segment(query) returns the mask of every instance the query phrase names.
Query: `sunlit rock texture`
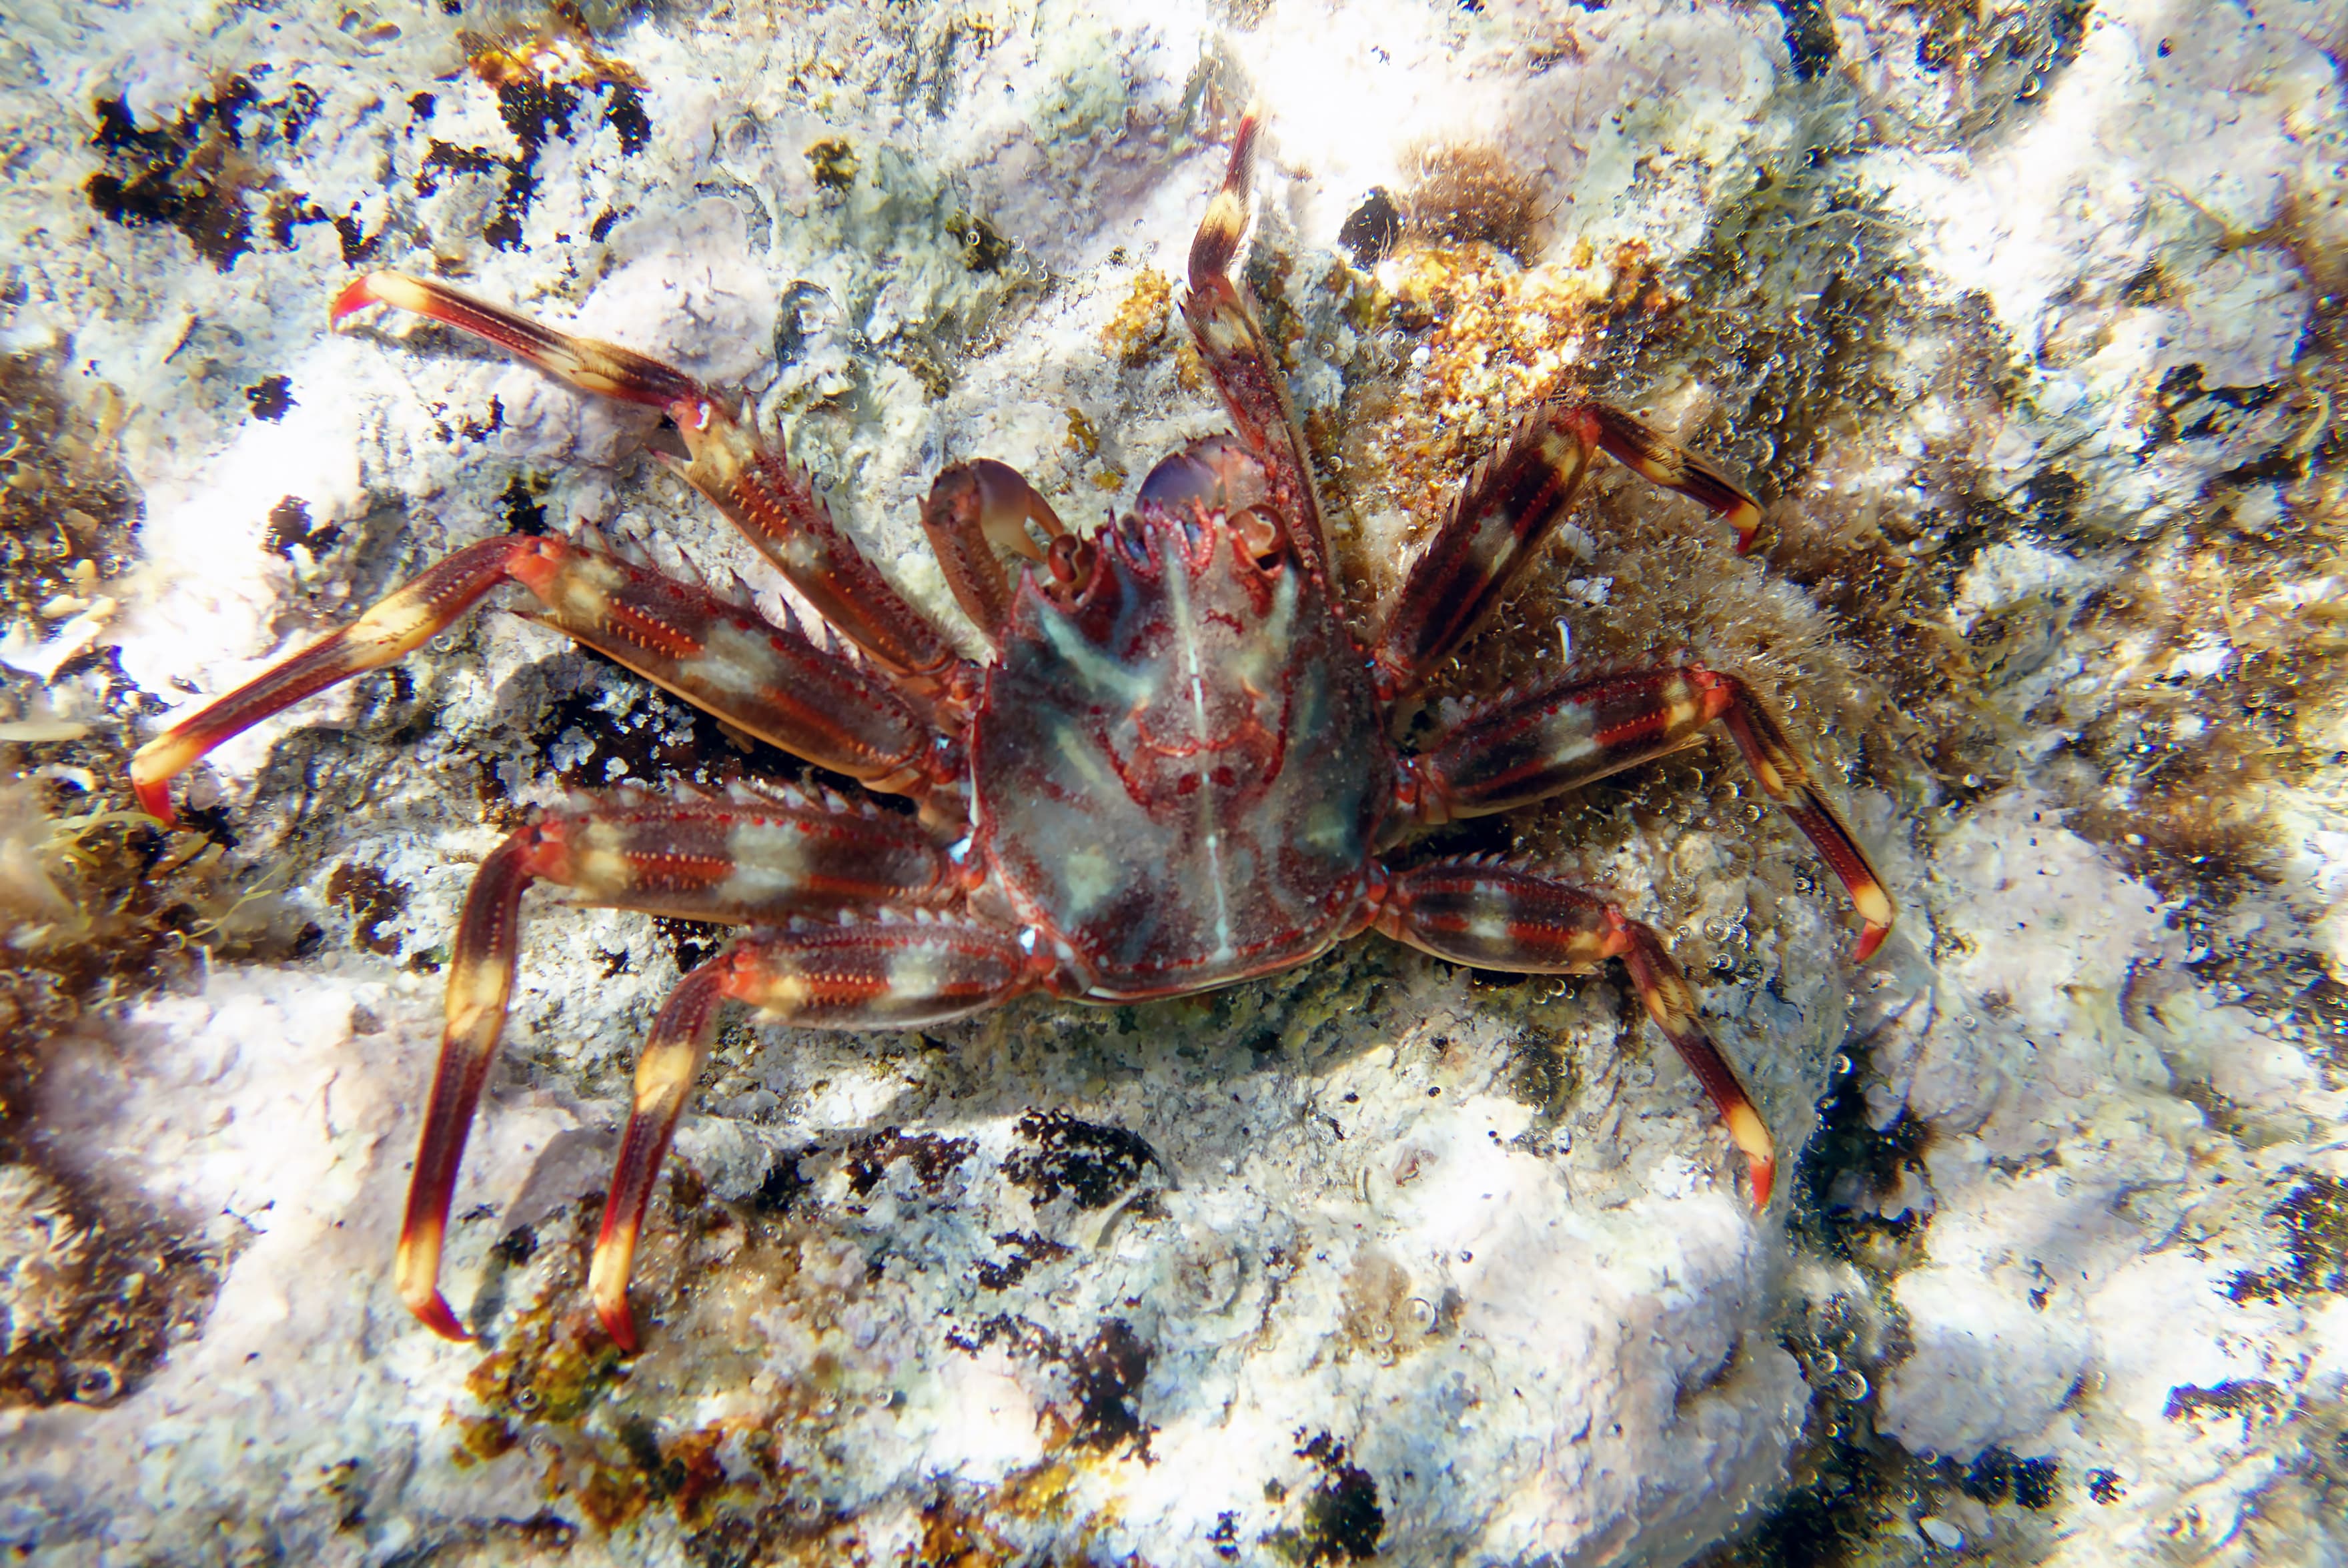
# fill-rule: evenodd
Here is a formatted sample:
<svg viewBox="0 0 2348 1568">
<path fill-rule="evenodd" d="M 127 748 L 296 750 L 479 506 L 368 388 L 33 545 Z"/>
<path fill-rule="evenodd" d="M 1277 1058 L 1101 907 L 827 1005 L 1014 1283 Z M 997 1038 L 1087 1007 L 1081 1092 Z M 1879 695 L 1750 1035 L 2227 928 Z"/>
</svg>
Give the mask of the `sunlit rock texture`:
<svg viewBox="0 0 2348 1568">
<path fill-rule="evenodd" d="M 2341 403 L 2344 7 L 2280 0 L 1206 5 L 24 4 L 0 30 L 0 1546 L 39 1564 L 670 1563 L 2337 1563 L 2348 1372 L 2348 527 Z M 1127 504 L 1157 456 L 1222 423 L 1175 312 L 1189 238 L 1249 106 L 1269 125 L 1247 282 L 1284 359 L 1363 627 L 1462 477 L 1529 404 L 1589 392 L 1636 407 L 1750 478 L 1767 512 L 1757 549 L 1617 469 L 1403 735 L 1512 681 L 1699 657 L 1770 692 L 1879 860 L 1902 924 L 1864 968 L 1835 884 L 1719 743 L 1425 846 L 1524 855 L 1608 889 L 1667 935 L 1787 1155 L 1780 1198 L 1756 1220 L 1732 1147 L 1617 974 L 1560 982 L 1456 971 L 1369 937 L 1306 969 L 1182 1002 L 1097 1009 L 1033 1001 L 926 1034 L 825 1035 L 729 1022 L 679 1140 L 636 1273 L 645 1351 L 621 1358 L 585 1313 L 584 1272 L 635 1042 L 712 930 L 531 899 L 515 1013 L 460 1185 L 446 1282 L 479 1340 L 441 1342 L 401 1308 L 387 1267 L 438 1028 L 446 947 L 473 866 L 528 810 L 579 789 L 793 778 L 802 771 L 515 616 L 479 614 L 411 659 L 249 731 L 182 782 L 188 826 L 170 835 L 129 812 L 128 751 L 464 542 L 587 523 L 772 595 L 779 579 L 654 459 L 659 433 L 449 334 L 384 313 L 329 330 L 332 293 L 368 267 L 427 272 L 729 385 L 907 591 L 953 618 L 915 516 L 935 470 L 982 454 L 1015 465 L 1074 519 Z"/>
</svg>

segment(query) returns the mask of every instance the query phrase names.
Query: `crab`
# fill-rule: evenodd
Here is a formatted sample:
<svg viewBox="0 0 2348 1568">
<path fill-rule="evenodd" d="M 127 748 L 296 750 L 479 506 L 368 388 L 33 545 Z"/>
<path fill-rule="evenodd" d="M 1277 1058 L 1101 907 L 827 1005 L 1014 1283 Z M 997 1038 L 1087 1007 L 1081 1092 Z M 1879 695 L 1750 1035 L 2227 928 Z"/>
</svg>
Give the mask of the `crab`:
<svg viewBox="0 0 2348 1568">
<path fill-rule="evenodd" d="M 1257 123 L 1247 119 L 1191 245 L 1183 315 L 1234 427 L 1168 456 L 1145 478 L 1131 511 L 1082 536 L 1010 466 L 981 458 L 941 474 L 920 518 L 952 592 L 992 656 L 972 660 L 840 531 L 806 476 L 749 432 L 716 393 L 654 358 L 556 331 L 434 282 L 377 271 L 340 292 L 332 317 L 385 304 L 475 335 L 580 390 L 662 411 L 687 450 L 677 469 L 766 556 L 829 630 L 761 614 L 743 588 L 675 579 L 592 534 L 492 537 L 458 549 L 336 630 L 143 745 L 129 770 L 144 809 L 170 823 L 170 781 L 235 733 L 335 683 L 403 657 L 507 585 L 535 597 L 532 617 L 749 734 L 861 784 L 863 799 L 819 788 L 590 795 L 537 813 L 489 854 L 472 880 L 450 950 L 446 1024 L 394 1266 L 398 1292 L 417 1318 L 450 1339 L 469 1337 L 438 1281 L 454 1181 L 515 979 L 524 890 L 553 883 L 584 902 L 746 927 L 669 993 L 645 1040 L 589 1276 L 595 1312 L 623 1349 L 637 1347 L 627 1278 L 654 1182 L 726 1001 L 803 1026 L 869 1030 L 932 1025 L 1036 992 L 1083 1002 L 1129 1003 L 1199 992 L 1305 964 L 1368 927 L 1444 959 L 1495 971 L 1581 974 L 1620 959 L 1648 1015 L 1694 1071 L 1747 1162 L 1756 1211 L 1768 1204 L 1776 1160 L 1769 1129 L 1701 1020 L 1695 995 L 1654 931 L 1605 897 L 1526 865 L 1484 857 L 1387 860 L 1417 829 L 1526 804 L 1693 743 L 1716 721 L 1849 891 L 1867 958 L 1894 919 L 1881 880 L 1764 702 L 1734 674 L 1694 664 L 1551 682 L 1486 702 L 1406 753 L 1389 737 L 1391 706 L 1423 689 L 1533 563 L 1601 451 L 1723 518 L 1749 548 L 1760 508 L 1724 471 L 1604 403 L 1551 402 L 1527 416 L 1469 477 L 1364 644 L 1349 629 L 1307 454 L 1268 343 L 1231 273 L 1248 224 Z"/>
</svg>

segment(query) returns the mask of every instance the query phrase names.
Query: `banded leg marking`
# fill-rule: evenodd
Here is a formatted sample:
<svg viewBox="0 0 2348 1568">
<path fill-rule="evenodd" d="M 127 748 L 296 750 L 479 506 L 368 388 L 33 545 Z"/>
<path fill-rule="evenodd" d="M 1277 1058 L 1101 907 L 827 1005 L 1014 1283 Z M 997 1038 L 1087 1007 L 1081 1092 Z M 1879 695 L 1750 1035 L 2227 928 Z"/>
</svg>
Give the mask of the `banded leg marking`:
<svg viewBox="0 0 2348 1568">
<path fill-rule="evenodd" d="M 611 798 L 547 814 L 509 836 L 484 862 L 473 880 L 452 948 L 444 1038 L 422 1131 L 394 1271 L 401 1296 L 417 1318 L 448 1338 L 469 1338 L 437 1285 L 449 1204 L 463 1152 L 510 1001 L 519 952 L 520 896 L 536 880 L 569 887 L 584 903 L 736 924 L 783 920 L 797 912 L 862 902 L 936 903 L 955 896 L 954 872 L 942 853 L 905 818 L 819 798 L 736 791 L 726 796 L 673 802 Z"/>
<path fill-rule="evenodd" d="M 1697 666 L 1552 684 L 1509 698 L 1454 726 L 1426 753 L 1404 760 L 1396 797 L 1417 821 L 1432 824 L 1506 810 L 1581 786 L 1612 773 L 1697 743 L 1705 725 L 1722 721 L 1762 788 L 1787 812 L 1843 884 L 1864 925 L 1854 958 L 1863 961 L 1878 949 L 1895 917 L 1891 901 L 1868 859 L 1776 722 L 1742 681 Z"/>
<path fill-rule="evenodd" d="M 1656 485 L 1682 493 L 1728 522 L 1735 532 L 1737 554 L 1750 550 L 1760 522 L 1760 505 L 1717 464 L 1664 436 L 1632 415 L 1606 404 L 1587 401 L 1577 409 L 1596 424 L 1599 442 L 1609 454 Z"/>
<path fill-rule="evenodd" d="M 1504 445 L 1471 472 L 1449 517 L 1412 564 L 1372 651 L 1380 684 L 1390 695 L 1405 692 L 1423 682 L 1481 624 L 1564 516 L 1586 472 L 1597 435 L 1588 423 L 1550 407 L 1523 419 Z"/>
<path fill-rule="evenodd" d="M 806 920 L 745 937 L 688 975 L 663 1008 L 638 1063 L 633 1099 L 590 1271 L 590 1292 L 600 1318 L 616 1343 L 632 1351 L 639 1343 L 625 1298 L 633 1257 L 654 1185 L 714 1032 L 718 1003 L 733 999 L 760 1009 L 765 1016 L 807 1028 L 910 1029 L 961 1017 L 1035 988 L 1049 967 L 1030 958 L 1009 931 L 958 917 L 908 918 L 884 915 L 821 925 Z"/>
<path fill-rule="evenodd" d="M 534 878 L 532 831 L 527 828 L 510 836 L 483 862 L 471 885 L 453 944 L 443 1040 L 422 1128 L 395 1262 L 396 1287 L 412 1314 L 443 1337 L 460 1341 L 471 1338 L 438 1289 L 438 1277 L 449 1208 L 464 1147 L 505 1019 L 515 971 L 520 895 Z"/>
<path fill-rule="evenodd" d="M 1766 1207 L 1774 1184 L 1774 1147 L 1768 1130 L 1732 1068 L 1703 1028 L 1693 990 L 1652 930 L 1590 892 L 1537 873 L 1478 862 L 1443 862 L 1395 874 L 1375 923 L 1387 936 L 1451 961 L 1513 973 L 1586 973 L 1621 958 L 1651 1018 L 1697 1078 L 1748 1163 L 1756 1209 Z"/>
<path fill-rule="evenodd" d="M 261 720 L 359 673 L 396 661 L 442 631 L 501 583 L 523 580 L 540 557 L 560 541 L 509 536 L 475 542 L 437 563 L 366 610 L 356 621 L 330 634 L 171 727 L 139 749 L 129 764 L 130 778 L 142 808 L 170 826 L 176 822 L 169 794 L 169 783 L 211 750 Z"/>
<path fill-rule="evenodd" d="M 679 473 L 710 499 L 831 623 L 883 668 L 929 691 L 945 689 L 963 663 L 936 627 L 910 605 L 837 526 L 803 473 L 759 446 L 712 392 L 681 371 L 633 351 L 569 334 L 436 282 L 381 271 L 365 276 L 345 288 L 332 309 L 336 322 L 372 303 L 401 309 L 476 336 L 579 390 L 660 409 L 674 421 L 690 456 Z"/>
<path fill-rule="evenodd" d="M 1743 551 L 1758 525 L 1759 507 L 1715 465 L 1661 436 L 1630 415 L 1601 403 L 1548 405 L 1522 420 L 1499 448 L 1471 472 L 1449 517 L 1428 542 L 1396 594 L 1373 654 L 1382 687 L 1391 694 L 1409 692 L 1428 678 L 1480 626 L 1533 559 L 1570 506 L 1595 450 L 1604 450 L 1657 485 L 1681 492 L 1732 522 Z"/>
<path fill-rule="evenodd" d="M 917 794 L 958 783 L 959 764 L 922 714 L 888 680 L 726 598 L 561 538 L 508 536 L 469 545 L 397 589 L 361 616 L 148 743 L 131 760 L 130 776 L 143 809 L 170 824 L 169 782 L 212 749 L 256 722 L 352 676 L 396 661 L 444 630 L 503 582 L 524 586 L 547 608 L 533 618 L 618 661 L 695 705 L 789 752 L 883 790 Z"/>
<path fill-rule="evenodd" d="M 958 768 L 938 745 L 939 733 L 892 682 L 789 627 L 778 627 L 747 606 L 619 558 L 562 544 L 525 583 L 546 608 L 532 618 L 615 660 L 701 709 L 787 751 L 880 790 L 918 794 L 958 781 Z"/>
<path fill-rule="evenodd" d="M 1259 124 L 1251 115 L 1241 121 L 1222 184 L 1199 225 L 1189 258 L 1189 286 L 1181 307 L 1198 349 L 1241 438 L 1263 464 L 1269 507 L 1284 524 L 1297 555 L 1308 568 L 1329 579 L 1331 556 L 1308 456 L 1278 362 L 1230 273 L 1246 231 Z"/>
<path fill-rule="evenodd" d="M 1799 755 L 1775 718 L 1742 682 L 1732 677 L 1715 676 L 1732 694 L 1722 718 L 1756 779 L 1792 819 L 1842 882 L 1863 921 L 1863 931 L 1853 958 L 1860 962 L 1872 956 L 1889 934 L 1896 914 L 1887 889 L 1838 812 L 1815 784 Z"/>
</svg>

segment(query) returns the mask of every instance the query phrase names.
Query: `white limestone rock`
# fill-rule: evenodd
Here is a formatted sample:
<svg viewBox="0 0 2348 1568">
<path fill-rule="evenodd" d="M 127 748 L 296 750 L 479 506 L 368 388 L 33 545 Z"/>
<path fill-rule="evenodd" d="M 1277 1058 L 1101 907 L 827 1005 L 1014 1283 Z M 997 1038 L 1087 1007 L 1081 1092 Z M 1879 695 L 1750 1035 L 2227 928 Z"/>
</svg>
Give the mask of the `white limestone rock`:
<svg viewBox="0 0 2348 1568">
<path fill-rule="evenodd" d="M 1920 327 L 1865 369 L 1898 390 L 1813 412 L 1835 426 L 1774 508 L 1787 558 L 1737 601 L 1830 639 L 1863 617 L 1812 537 L 1836 528 L 1927 553 L 1920 521 L 2019 506 L 2049 471 L 2076 483 L 2061 534 L 2003 531 L 1909 612 L 1934 636 L 1995 641 L 1977 704 L 1998 712 L 2013 777 L 1955 791 L 1910 738 L 1868 751 L 1875 774 L 1847 793 L 1901 906 L 1901 933 L 1874 969 L 1851 973 L 1832 882 L 1744 798 L 1697 783 L 1643 798 L 1627 835 L 1585 856 L 1694 969 L 1787 1154 L 1787 1184 L 1839 1048 L 1874 1129 L 1919 1130 L 1882 1184 L 1828 1168 L 1791 1234 L 1746 1212 L 1738 1163 L 1693 1083 L 1609 982 L 1489 987 L 1367 940 L 1297 976 L 1159 1006 L 1092 1011 L 1028 1004 L 926 1036 L 733 1031 L 721 1041 L 638 1269 L 646 1351 L 623 1367 L 580 1314 L 625 1073 L 676 971 L 677 942 L 633 916 L 533 901 L 510 1035 L 458 1185 L 448 1285 L 484 1341 L 450 1346 L 400 1307 L 386 1274 L 440 1009 L 434 967 L 478 859 L 568 783 L 661 782 L 724 760 L 661 702 L 534 627 L 489 616 L 405 668 L 256 726 L 182 782 L 256 856 L 255 886 L 326 933 L 309 956 L 215 967 L 201 987 L 118 1007 L 49 1049 L 24 1148 L 0 1171 L 0 1310 L 8 1347 L 86 1307 L 64 1192 L 157 1215 L 217 1258 L 217 1297 L 120 1399 L 0 1411 L 0 1540 L 35 1563 L 910 1560 L 920 1551 L 1156 1562 L 1680 1563 L 1766 1516 L 1804 1448 L 1871 1425 L 1901 1475 L 1879 1512 L 1841 1520 L 1872 1551 L 2100 1563 L 2199 1552 L 2216 1561 L 2309 1562 L 2338 1551 L 2337 1525 L 2309 1502 L 2348 1378 L 2336 1282 L 2273 1216 L 2347 1179 L 2336 1064 L 2296 1025 L 2220 992 L 2195 967 L 2217 943 L 2319 941 L 2348 898 L 2348 802 L 2297 787 L 2272 886 L 2196 936 L 2188 903 L 2130 876 L 2061 795 L 2067 749 L 2156 690 L 2199 689 L 2258 657 L 2260 628 L 2338 599 L 2317 569 L 2174 645 L 2145 632 L 2114 651 L 2077 630 L 2097 597 L 2191 563 L 2137 541 L 2218 518 L 2287 536 L 2299 504 L 2271 475 L 2262 495 L 2217 478 L 2277 451 L 2319 452 L 2308 363 L 2322 290 L 2272 235 L 2324 210 L 2342 146 L 2336 5 L 2239 5 L 2183 27 L 2164 5 L 1976 7 L 1980 26 L 2045 50 L 1933 67 L 1927 9 L 1871 0 L 1835 7 L 1796 69 L 1782 9 L 1720 1 L 1157 6 L 1099 16 L 1008 3 L 951 12 L 833 5 L 800 15 L 597 7 L 592 39 L 540 40 L 572 85 L 561 113 L 500 104 L 459 28 L 528 28 L 522 7 L 31 5 L 0 36 L 0 348 L 53 357 L 77 396 L 118 391 L 144 559 L 110 618 L 17 626 L 0 654 L 50 702 L 123 727 L 105 678 L 77 661 L 103 647 L 156 722 L 221 694 L 424 561 L 536 508 L 738 571 L 772 604 L 779 579 L 646 456 L 648 416 L 590 404 L 495 356 L 384 313 L 330 332 L 324 304 L 357 265 L 437 270 L 551 321 L 675 359 L 741 389 L 752 418 L 820 479 L 846 526 L 916 599 L 953 618 L 915 518 L 943 464 L 982 452 L 1013 463 L 1075 519 L 1127 498 L 1159 454 L 1223 422 L 1170 351 L 1133 363 L 1105 336 L 1155 274 L 1179 278 L 1220 138 L 1250 102 L 1267 113 L 1258 271 L 1292 328 L 1282 352 L 1306 414 L 1343 421 L 1364 386 L 1427 387 L 1389 299 L 1359 316 L 1321 282 L 1373 186 L 1407 194 L 1433 152 L 1468 146 L 1539 198 L 1524 254 L 1478 259 L 1600 302 L 1727 243 L 1802 323 L 1824 280 L 1895 267 Z M 1833 374 L 1773 382 L 1704 288 L 1606 320 L 1590 384 L 1659 407 L 1766 472 L 1779 385 L 1832 399 Z M 94 141 L 109 98 L 139 134 L 201 137 L 201 106 L 247 80 L 252 237 L 217 267 L 167 225 L 124 228 L 101 215 L 88 183 L 122 166 Z M 1586 641 L 1663 586 L 1611 567 L 1612 500 L 1580 514 L 1570 632 Z M 1788 692 L 1905 736 L 1883 648 L 1834 651 L 1850 691 Z M 2248 418 L 2158 430 L 2168 377 L 2268 396 Z M 1834 1214 L 1898 1227 L 1905 1249 L 1865 1266 L 1820 1248 Z M 1509 381 L 1490 366 L 1440 431 L 1496 428 Z M 1985 1462 L 2047 1465 L 1996 1498 L 1957 1481 Z M 1846 1309 L 1872 1327 L 1831 1364 L 1812 1325 Z M 330 887 L 339 868 L 396 889 L 360 917 Z M 858 169 L 844 190 L 818 179 L 817 144 L 839 141 Z M 273 509 L 298 500 L 312 538 L 273 549 Z M 1404 538 L 1398 508 L 1355 519 L 1365 545 Z M 283 375 L 290 405 L 264 416 L 253 389 Z"/>
</svg>

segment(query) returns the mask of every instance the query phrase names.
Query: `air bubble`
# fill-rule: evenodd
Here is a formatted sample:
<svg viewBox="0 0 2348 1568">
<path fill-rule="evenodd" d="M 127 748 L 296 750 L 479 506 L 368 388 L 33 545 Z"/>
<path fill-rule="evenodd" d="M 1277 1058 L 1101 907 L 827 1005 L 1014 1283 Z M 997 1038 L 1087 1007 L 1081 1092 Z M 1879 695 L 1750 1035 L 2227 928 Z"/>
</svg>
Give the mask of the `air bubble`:
<svg viewBox="0 0 2348 1568">
<path fill-rule="evenodd" d="M 1833 1077 L 1839 1079 L 1847 1076 L 1852 1071 L 1854 1065 L 1853 1060 L 1847 1054 L 1838 1054 L 1833 1060 L 1831 1071 Z"/>
<path fill-rule="evenodd" d="M 1716 917 L 1705 919 L 1703 927 L 1704 937 L 1711 942 L 1719 943 L 1725 940 L 1728 933 L 1728 928 L 1725 921 Z"/>
<path fill-rule="evenodd" d="M 1373 1340 L 1381 1345 L 1388 1344 L 1394 1339 L 1395 1332 L 1391 1323 L 1383 1318 L 1373 1323 L 1370 1333 Z"/>
<path fill-rule="evenodd" d="M 1434 1305 L 1424 1298 L 1413 1297 L 1406 1304 L 1406 1310 L 1412 1325 L 1422 1334 L 1432 1332 L 1435 1327 L 1437 1315 Z"/>
<path fill-rule="evenodd" d="M 1837 1389 L 1844 1399 L 1854 1401 L 1863 1399 L 1869 1394 L 1869 1388 L 1867 1378 L 1854 1368 L 1845 1372 Z"/>
</svg>

